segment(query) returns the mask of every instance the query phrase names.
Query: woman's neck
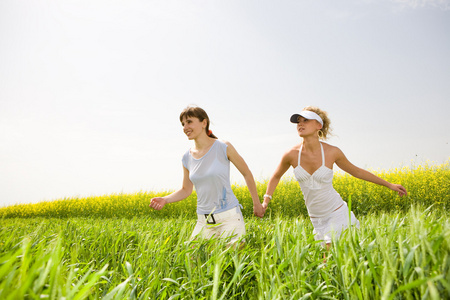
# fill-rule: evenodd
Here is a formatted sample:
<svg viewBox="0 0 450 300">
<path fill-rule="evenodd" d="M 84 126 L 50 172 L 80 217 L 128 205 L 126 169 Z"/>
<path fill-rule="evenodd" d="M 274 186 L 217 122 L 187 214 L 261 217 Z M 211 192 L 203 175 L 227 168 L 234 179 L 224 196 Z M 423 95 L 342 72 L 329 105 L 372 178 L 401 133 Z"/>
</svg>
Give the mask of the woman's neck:
<svg viewBox="0 0 450 300">
<path fill-rule="evenodd" d="M 302 148 L 308 152 L 314 152 L 315 150 L 320 148 L 320 142 L 318 138 L 316 137 L 304 137 L 303 140 L 302 144 Z"/>
<path fill-rule="evenodd" d="M 195 148 L 197 151 L 201 151 L 210 147 L 215 141 L 215 139 L 209 137 L 205 135 L 205 136 L 198 137 L 198 138 L 194 140 Z"/>
</svg>

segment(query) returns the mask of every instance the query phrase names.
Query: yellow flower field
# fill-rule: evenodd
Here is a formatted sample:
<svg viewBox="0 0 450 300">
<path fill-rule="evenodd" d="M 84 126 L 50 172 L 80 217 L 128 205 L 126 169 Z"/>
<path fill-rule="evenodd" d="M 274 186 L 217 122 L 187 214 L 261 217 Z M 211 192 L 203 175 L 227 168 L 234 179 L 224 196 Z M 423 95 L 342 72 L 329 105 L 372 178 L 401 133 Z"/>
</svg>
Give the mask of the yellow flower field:
<svg viewBox="0 0 450 300">
<path fill-rule="evenodd" d="M 433 205 L 433 209 L 449 210 L 450 201 L 450 160 L 440 165 L 425 164 L 412 167 L 407 167 L 374 173 L 390 182 L 401 184 L 408 190 L 408 197 L 399 197 L 389 189 L 337 172 L 334 179 L 334 186 L 343 199 L 347 201 L 351 198 L 352 210 L 358 215 L 364 215 L 371 212 L 389 212 L 393 210 L 406 211 L 413 204 L 419 204 L 427 207 Z M 14 218 L 47 217 L 66 218 L 71 217 L 130 218 L 142 216 L 167 217 L 185 216 L 195 218 L 196 200 L 195 192 L 186 200 L 172 204 L 161 211 L 151 210 L 148 205 L 152 197 L 166 195 L 172 191 L 153 192 L 140 192 L 132 194 L 114 194 L 101 196 L 81 198 L 69 198 L 42 202 L 34 204 L 23 204 L 0 208 L 0 218 Z M 293 177 L 285 177 L 278 186 L 273 196 L 268 214 L 292 217 L 302 215 L 306 217 L 307 213 L 299 186 Z M 245 185 L 234 185 L 233 190 L 243 206 L 244 216 L 251 216 L 253 211 L 251 197 Z M 260 180 L 257 184 L 260 197 L 265 193 L 267 182 Z"/>
</svg>

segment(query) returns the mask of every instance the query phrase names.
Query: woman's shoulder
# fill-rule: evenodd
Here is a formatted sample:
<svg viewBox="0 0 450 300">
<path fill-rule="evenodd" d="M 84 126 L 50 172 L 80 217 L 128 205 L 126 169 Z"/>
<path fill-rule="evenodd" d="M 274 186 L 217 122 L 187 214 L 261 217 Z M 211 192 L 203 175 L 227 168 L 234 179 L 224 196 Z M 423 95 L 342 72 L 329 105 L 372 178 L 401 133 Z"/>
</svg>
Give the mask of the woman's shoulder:
<svg viewBox="0 0 450 300">
<path fill-rule="evenodd" d="M 190 151 L 190 149 L 188 149 L 183 155 L 181 159 L 182 163 L 184 167 L 184 168 L 189 169 L 190 162 L 192 158 Z"/>
<path fill-rule="evenodd" d="M 342 150 L 338 147 L 327 143 L 322 142 L 323 148 L 326 155 L 333 158 L 334 161 L 338 159 L 339 157 L 343 155 L 343 154 Z"/>
<path fill-rule="evenodd" d="M 297 144 L 294 146 L 288 149 L 285 153 L 298 153 L 298 152 L 300 149 L 302 145 L 302 143 L 298 143 L 300 144 Z"/>
<path fill-rule="evenodd" d="M 221 139 L 216 139 L 216 143 L 217 142 L 221 144 L 230 145 L 232 144 L 227 140 Z"/>
<path fill-rule="evenodd" d="M 228 158 L 230 151 L 233 152 L 234 148 L 230 142 L 226 140 L 218 139 L 215 142 L 215 143 L 223 154 Z"/>
<path fill-rule="evenodd" d="M 341 151 L 338 147 L 324 142 L 321 142 L 321 143 L 323 146 L 324 151 L 337 152 Z"/>
<path fill-rule="evenodd" d="M 227 148 L 231 146 L 232 148 L 232 144 L 229 141 L 221 139 L 216 139 L 215 143 L 219 145 L 223 148 Z"/>
<path fill-rule="evenodd" d="M 221 139 L 220 141 L 218 138 L 216 142 L 220 144 L 223 147 L 229 149 L 234 149 L 234 146 L 227 140 L 225 140 Z"/>
<path fill-rule="evenodd" d="M 283 155 L 282 160 L 290 162 L 290 161 L 294 160 L 296 161 L 300 149 L 302 144 L 301 143 L 292 147 L 285 151 L 285 152 Z"/>
<path fill-rule="evenodd" d="M 186 150 L 183 155 L 182 158 L 185 159 L 189 158 L 191 155 L 191 148 L 190 148 Z"/>
</svg>

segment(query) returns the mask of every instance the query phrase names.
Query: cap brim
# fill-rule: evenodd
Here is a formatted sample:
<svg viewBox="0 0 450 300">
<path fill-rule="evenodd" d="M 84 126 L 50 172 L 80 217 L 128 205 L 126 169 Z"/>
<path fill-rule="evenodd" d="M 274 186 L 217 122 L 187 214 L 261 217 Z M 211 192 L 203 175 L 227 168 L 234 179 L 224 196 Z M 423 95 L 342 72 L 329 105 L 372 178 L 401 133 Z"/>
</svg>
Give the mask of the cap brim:
<svg viewBox="0 0 450 300">
<path fill-rule="evenodd" d="M 294 123 L 298 123 L 298 119 L 300 116 L 300 114 L 293 114 L 290 119 L 290 122 Z"/>
</svg>

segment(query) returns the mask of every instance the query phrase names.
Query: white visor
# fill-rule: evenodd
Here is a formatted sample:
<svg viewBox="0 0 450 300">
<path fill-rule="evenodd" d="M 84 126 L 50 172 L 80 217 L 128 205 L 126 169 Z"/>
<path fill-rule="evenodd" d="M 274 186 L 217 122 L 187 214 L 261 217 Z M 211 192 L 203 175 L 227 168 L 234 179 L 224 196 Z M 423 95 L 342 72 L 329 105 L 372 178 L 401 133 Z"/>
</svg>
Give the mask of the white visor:
<svg viewBox="0 0 450 300">
<path fill-rule="evenodd" d="M 323 121 L 319 115 L 314 112 L 306 110 L 305 110 L 297 114 L 295 114 L 291 116 L 290 121 L 293 123 L 298 123 L 298 118 L 301 116 L 305 118 L 306 119 L 310 120 L 312 119 L 318 121 L 323 127 Z"/>
</svg>

